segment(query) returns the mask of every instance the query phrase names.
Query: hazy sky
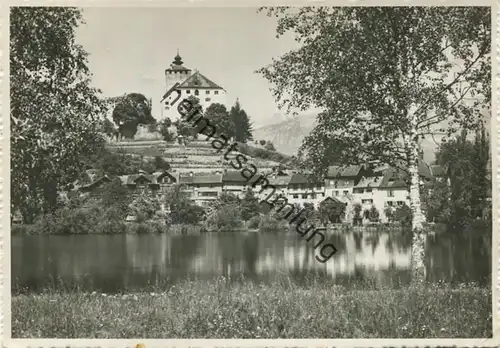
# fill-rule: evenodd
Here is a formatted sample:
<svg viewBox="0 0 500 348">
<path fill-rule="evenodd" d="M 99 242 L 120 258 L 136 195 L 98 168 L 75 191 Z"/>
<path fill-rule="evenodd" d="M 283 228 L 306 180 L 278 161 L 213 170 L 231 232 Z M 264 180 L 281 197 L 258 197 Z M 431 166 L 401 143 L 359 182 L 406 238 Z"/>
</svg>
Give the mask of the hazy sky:
<svg viewBox="0 0 500 348">
<path fill-rule="evenodd" d="M 89 54 L 89 67 L 93 73 L 93 85 L 101 89 L 105 96 L 117 96 L 126 93 L 137 92 L 153 99 L 153 103 L 159 103 L 159 99 L 165 89 L 164 70 L 169 67 L 178 49 L 185 66 L 193 70 L 197 69 L 208 78 L 226 89 L 228 98 L 227 103 L 231 106 L 237 97 L 256 125 L 274 123 L 273 116 L 278 110 L 270 89 L 271 85 L 254 70 L 271 63 L 273 57 L 281 55 L 297 47 L 292 37 L 276 38 L 276 20 L 268 17 L 264 12 L 257 13 L 256 8 L 116 8 L 85 8 L 83 13 L 86 23 L 77 30 L 77 42 L 81 44 Z M 157 113 L 159 108 L 154 106 L 153 113 Z"/>
</svg>

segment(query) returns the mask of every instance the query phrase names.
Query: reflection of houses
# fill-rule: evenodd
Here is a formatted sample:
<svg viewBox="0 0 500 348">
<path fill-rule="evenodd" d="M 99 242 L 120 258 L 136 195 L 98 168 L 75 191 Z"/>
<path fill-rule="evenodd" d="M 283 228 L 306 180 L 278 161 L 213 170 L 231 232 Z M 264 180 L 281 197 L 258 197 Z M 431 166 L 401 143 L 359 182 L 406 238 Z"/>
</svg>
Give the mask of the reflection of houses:
<svg viewBox="0 0 500 348">
<path fill-rule="evenodd" d="M 324 184 L 322 180 L 316 179 L 313 175 L 307 174 L 298 173 L 291 176 L 288 186 L 288 202 L 293 204 L 296 203 L 302 204 L 307 203 L 312 203 L 317 208 L 320 202 L 324 200 L 325 194 Z"/>
</svg>

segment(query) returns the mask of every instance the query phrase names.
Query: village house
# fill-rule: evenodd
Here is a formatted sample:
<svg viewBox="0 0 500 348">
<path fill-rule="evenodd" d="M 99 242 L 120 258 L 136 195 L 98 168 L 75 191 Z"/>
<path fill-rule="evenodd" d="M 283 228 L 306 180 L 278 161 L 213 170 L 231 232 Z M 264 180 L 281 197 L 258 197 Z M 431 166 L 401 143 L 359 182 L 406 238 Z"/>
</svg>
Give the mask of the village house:
<svg viewBox="0 0 500 348">
<path fill-rule="evenodd" d="M 314 204 L 315 208 L 318 208 L 320 203 L 325 199 L 325 189 L 323 180 L 316 179 L 314 175 L 308 174 L 297 173 L 292 175 L 287 187 L 288 191 L 287 194 L 288 202 L 293 204 L 297 203 L 301 205 L 305 203 L 310 203 Z"/>
<path fill-rule="evenodd" d="M 194 175 L 191 172 L 189 176 L 182 176 L 179 178 L 179 182 L 182 186 L 182 191 L 187 194 L 188 199 L 201 206 L 207 205 L 216 200 L 222 192 L 222 174 L 200 174 Z"/>
<path fill-rule="evenodd" d="M 222 176 L 222 190 L 223 192 L 232 194 L 240 198 L 243 198 L 248 187 L 247 180 L 246 178 L 242 176 L 240 171 L 226 171 Z"/>
<path fill-rule="evenodd" d="M 176 175 L 167 171 L 160 172 L 156 172 L 149 174 L 144 171 L 139 171 L 138 174 L 123 175 L 119 177 L 123 185 L 127 187 L 130 193 L 134 196 L 142 194 L 149 194 L 153 196 L 161 197 L 164 192 L 170 187 L 174 185 L 179 181 Z"/>
<path fill-rule="evenodd" d="M 288 185 L 292 177 L 283 172 L 273 172 L 265 176 L 269 183 L 269 187 L 265 189 L 260 192 L 262 188 L 261 183 L 257 185 L 254 189 L 257 193 L 257 197 L 261 200 L 266 200 L 271 201 L 275 200 L 279 196 L 283 197 L 287 197 Z"/>
<path fill-rule="evenodd" d="M 85 195 L 100 196 L 103 188 L 105 184 L 111 182 L 111 178 L 106 175 L 100 175 L 97 170 L 93 169 L 89 169 L 84 172 L 82 176 L 74 185 L 75 190 L 81 195 Z"/>
<path fill-rule="evenodd" d="M 351 165 L 347 166 L 330 166 L 325 177 L 325 193 L 327 197 L 335 197 L 339 199 L 344 200 L 348 197 L 353 194 L 354 186 L 358 183 L 362 176 L 368 173 L 366 166 L 360 165 Z"/>
</svg>

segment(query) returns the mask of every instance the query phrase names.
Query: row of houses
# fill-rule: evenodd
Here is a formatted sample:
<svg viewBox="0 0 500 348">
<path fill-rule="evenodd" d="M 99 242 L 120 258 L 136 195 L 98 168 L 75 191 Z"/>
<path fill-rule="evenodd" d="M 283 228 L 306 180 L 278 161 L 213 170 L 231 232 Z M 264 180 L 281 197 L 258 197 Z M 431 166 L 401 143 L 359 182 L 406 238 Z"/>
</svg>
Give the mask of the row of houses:
<svg viewBox="0 0 500 348">
<path fill-rule="evenodd" d="M 252 190 L 260 200 L 266 199 L 271 200 L 279 196 L 286 197 L 288 203 L 297 204 L 312 203 L 316 208 L 327 196 L 348 204 L 360 203 L 364 210 L 375 206 L 380 214 L 382 220 L 386 219 L 383 213 L 387 206 L 395 207 L 409 204 L 407 176 L 396 170 L 386 166 L 377 168 L 369 165 L 352 165 L 350 166 L 330 166 L 324 179 L 317 179 L 313 175 L 277 169 L 263 174 L 258 173 L 249 180 L 238 171 L 228 171 L 215 173 L 197 174 L 192 173 L 182 174 L 171 171 L 150 173 L 142 172 L 135 174 L 119 176 L 120 182 L 129 189 L 132 195 L 144 193 L 160 196 L 173 185 L 181 184 L 181 189 L 191 201 L 202 206 L 208 206 L 224 192 L 231 193 L 243 199 L 247 190 Z M 79 192 L 84 193 L 98 194 L 102 183 L 112 180 L 106 176 L 99 177 L 96 172 L 91 170 L 86 173 L 87 177 L 78 188 Z M 423 185 L 429 183 L 433 177 L 443 177 L 443 172 L 440 166 L 430 166 L 421 160 L 419 167 L 420 178 Z"/>
</svg>

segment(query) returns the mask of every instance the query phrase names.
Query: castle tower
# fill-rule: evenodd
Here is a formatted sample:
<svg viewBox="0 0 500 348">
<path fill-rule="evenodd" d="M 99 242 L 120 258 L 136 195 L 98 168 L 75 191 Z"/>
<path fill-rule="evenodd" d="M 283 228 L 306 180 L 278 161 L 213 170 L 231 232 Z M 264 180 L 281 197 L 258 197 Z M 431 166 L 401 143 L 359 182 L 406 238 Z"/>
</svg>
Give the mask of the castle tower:
<svg viewBox="0 0 500 348">
<path fill-rule="evenodd" d="M 185 98 L 194 97 L 198 99 L 200 104 L 204 110 L 213 103 L 218 103 L 225 104 L 226 100 L 226 90 L 206 77 L 196 70 L 195 72 L 183 66 L 183 62 L 178 52 L 169 68 L 165 70 L 165 78 L 166 84 L 164 94 L 172 88 L 177 83 L 179 83 L 177 95 L 170 94 L 172 100 L 180 100 L 176 97 Z M 179 119 L 180 115 L 177 110 L 177 106 L 174 106 L 166 100 L 162 99 L 160 118 L 162 120 L 168 117 L 173 122 Z"/>
<path fill-rule="evenodd" d="M 178 52 L 174 59 L 174 60 L 170 66 L 170 68 L 165 70 L 166 82 L 166 91 L 170 89 L 176 82 L 181 83 L 187 79 L 191 74 L 191 70 L 183 66 L 183 61 Z"/>
</svg>

